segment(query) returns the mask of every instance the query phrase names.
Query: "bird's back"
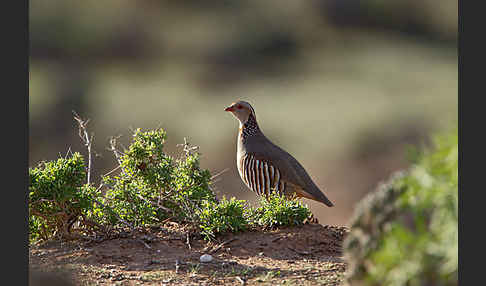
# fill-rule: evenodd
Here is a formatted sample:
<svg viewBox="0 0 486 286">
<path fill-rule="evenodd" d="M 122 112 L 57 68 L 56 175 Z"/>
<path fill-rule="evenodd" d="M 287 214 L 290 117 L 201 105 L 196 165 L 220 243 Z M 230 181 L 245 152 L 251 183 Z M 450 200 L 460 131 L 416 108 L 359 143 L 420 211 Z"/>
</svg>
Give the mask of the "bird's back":
<svg viewBox="0 0 486 286">
<path fill-rule="evenodd" d="M 269 162 L 279 170 L 284 180 L 292 185 L 299 196 L 299 191 L 301 192 L 301 196 L 307 197 L 321 202 L 329 206 L 333 206 L 333 205 L 312 180 L 304 168 L 293 156 L 272 142 L 262 133 L 261 133 L 256 136 L 251 136 L 240 142 L 239 151 L 244 152 L 241 154 L 250 154 L 262 160 Z"/>
</svg>

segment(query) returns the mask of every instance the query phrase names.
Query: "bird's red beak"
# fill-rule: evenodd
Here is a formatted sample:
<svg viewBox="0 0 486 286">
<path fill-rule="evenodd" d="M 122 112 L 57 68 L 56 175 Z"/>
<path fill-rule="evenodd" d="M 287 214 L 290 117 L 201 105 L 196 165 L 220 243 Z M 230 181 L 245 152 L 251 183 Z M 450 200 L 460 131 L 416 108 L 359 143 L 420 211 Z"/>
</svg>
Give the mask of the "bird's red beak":
<svg viewBox="0 0 486 286">
<path fill-rule="evenodd" d="M 229 106 L 231 107 L 226 107 L 224 111 L 234 112 L 232 111 L 234 111 L 233 107 Z"/>
</svg>

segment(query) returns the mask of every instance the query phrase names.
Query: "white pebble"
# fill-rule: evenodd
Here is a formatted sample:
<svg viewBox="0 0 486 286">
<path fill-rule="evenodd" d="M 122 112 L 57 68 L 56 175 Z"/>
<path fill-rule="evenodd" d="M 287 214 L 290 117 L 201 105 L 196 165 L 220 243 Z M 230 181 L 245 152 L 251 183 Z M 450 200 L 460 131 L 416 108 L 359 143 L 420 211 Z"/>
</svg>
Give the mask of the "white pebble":
<svg viewBox="0 0 486 286">
<path fill-rule="evenodd" d="M 214 259 L 213 258 L 212 256 L 208 254 L 205 254 L 200 257 L 200 262 L 205 263 L 210 262 Z"/>
</svg>

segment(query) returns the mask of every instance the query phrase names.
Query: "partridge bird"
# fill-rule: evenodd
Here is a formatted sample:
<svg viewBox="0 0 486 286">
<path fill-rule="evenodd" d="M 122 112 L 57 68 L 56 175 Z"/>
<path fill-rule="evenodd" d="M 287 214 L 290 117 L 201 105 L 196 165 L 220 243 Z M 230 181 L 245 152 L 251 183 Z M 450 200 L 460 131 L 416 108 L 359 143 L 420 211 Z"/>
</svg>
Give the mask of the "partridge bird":
<svg viewBox="0 0 486 286">
<path fill-rule="evenodd" d="M 224 110 L 230 112 L 239 120 L 239 128 L 237 148 L 237 166 L 240 176 L 247 187 L 260 196 L 265 196 L 275 191 L 288 197 L 294 195 L 311 199 L 332 207 L 333 203 L 325 196 L 315 184 L 300 163 L 288 153 L 270 141 L 262 132 L 257 124 L 255 112 L 251 105 L 247 102 L 243 101 L 237 101 Z"/>
</svg>

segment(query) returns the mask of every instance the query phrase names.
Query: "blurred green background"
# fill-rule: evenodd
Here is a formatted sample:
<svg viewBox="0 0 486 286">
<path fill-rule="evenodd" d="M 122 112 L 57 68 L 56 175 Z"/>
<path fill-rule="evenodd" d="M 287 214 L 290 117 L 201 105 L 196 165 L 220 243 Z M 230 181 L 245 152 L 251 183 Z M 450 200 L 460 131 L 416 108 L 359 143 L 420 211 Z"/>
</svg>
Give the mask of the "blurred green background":
<svg viewBox="0 0 486 286">
<path fill-rule="evenodd" d="M 394 171 L 408 167 L 407 146 L 427 144 L 430 134 L 453 125 L 457 119 L 458 70 L 457 65 L 457 0 L 385 0 L 237 1 L 190 1 L 120 0 L 114 1 L 30 0 L 29 156 L 30 166 L 66 154 L 68 148 L 85 154 L 71 110 L 91 120 L 89 126 L 95 137 L 94 182 L 116 165 L 113 156 L 107 149 L 110 136 L 122 135 L 119 141 L 128 147 L 132 128 L 154 129 L 161 126 L 169 133 L 165 151 L 175 156 L 182 150 L 175 146 L 185 140 L 200 147 L 202 167 L 214 173 L 228 169 L 215 184 L 217 194 L 255 201 L 255 195 L 243 185 L 236 168 L 237 120 L 222 109 L 239 98 L 249 101 L 255 109 L 261 129 L 274 142 L 296 157 L 336 206 L 331 208 L 305 200 L 322 224 L 344 225 L 348 222 L 356 202 Z"/>
</svg>

